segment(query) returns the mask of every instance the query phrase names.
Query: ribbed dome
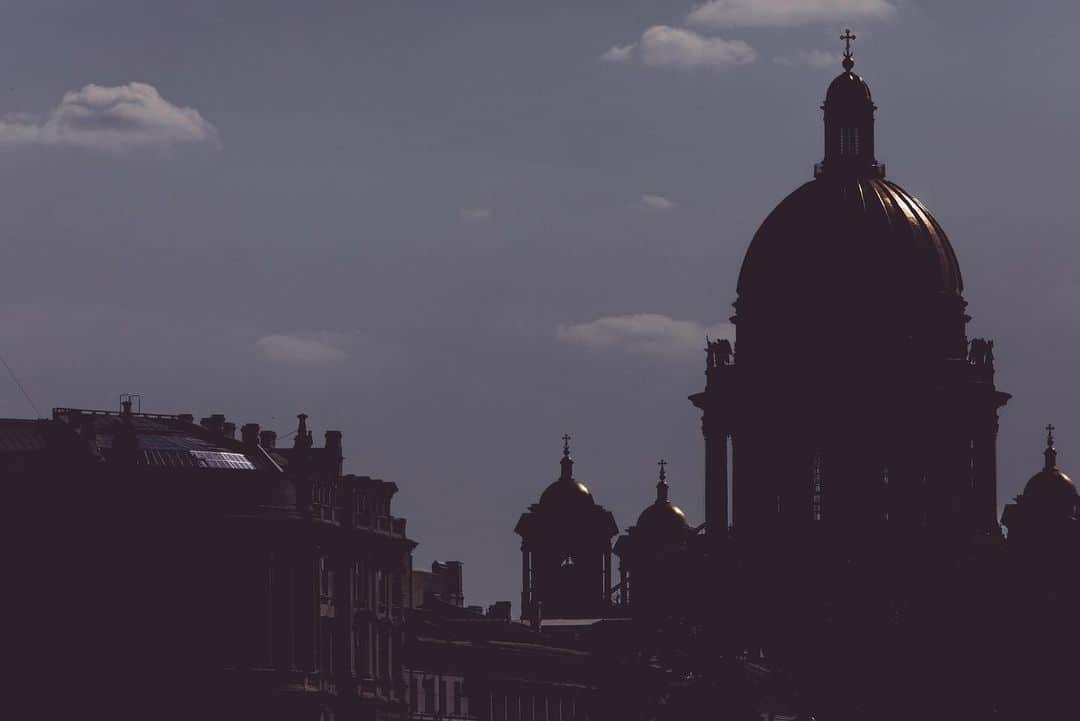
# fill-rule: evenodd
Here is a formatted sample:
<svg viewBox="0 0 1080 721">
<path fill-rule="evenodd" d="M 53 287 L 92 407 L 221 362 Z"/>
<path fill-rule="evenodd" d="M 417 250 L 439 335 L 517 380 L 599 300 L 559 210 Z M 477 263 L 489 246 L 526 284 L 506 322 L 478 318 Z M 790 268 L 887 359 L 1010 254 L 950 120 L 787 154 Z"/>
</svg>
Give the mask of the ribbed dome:
<svg viewBox="0 0 1080 721">
<path fill-rule="evenodd" d="M 814 297 L 826 291 L 851 297 L 852 292 L 904 294 L 962 293 L 962 279 L 957 259 L 944 231 L 922 203 L 895 183 L 876 177 L 824 175 L 797 188 L 774 209 L 756 232 L 745 258 L 738 280 L 740 307 L 747 298 Z"/>
</svg>

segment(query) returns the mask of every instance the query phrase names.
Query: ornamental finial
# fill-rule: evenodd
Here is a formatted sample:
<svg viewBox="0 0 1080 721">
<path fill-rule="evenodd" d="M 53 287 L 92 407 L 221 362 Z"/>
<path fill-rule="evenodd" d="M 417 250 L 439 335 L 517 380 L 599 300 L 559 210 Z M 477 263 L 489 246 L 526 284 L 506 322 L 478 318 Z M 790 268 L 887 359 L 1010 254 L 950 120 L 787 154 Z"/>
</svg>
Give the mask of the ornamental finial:
<svg viewBox="0 0 1080 721">
<path fill-rule="evenodd" d="M 840 37 L 845 43 L 842 65 L 845 71 L 850 72 L 854 65 L 853 54 L 851 50 L 851 41 L 856 39 L 856 35 L 851 32 L 850 28 L 847 28 L 842 36 Z"/>
<path fill-rule="evenodd" d="M 562 438 L 564 443 L 563 448 L 563 452 L 560 464 L 561 469 L 560 480 L 565 481 L 573 481 L 573 461 L 570 455 L 569 443 L 571 439 L 570 434 L 565 434 Z"/>
<path fill-rule="evenodd" d="M 656 464 L 660 467 L 659 478 L 657 485 L 657 503 L 666 503 L 668 500 L 668 491 L 669 487 L 666 481 L 666 460 L 662 459 Z"/>
<path fill-rule="evenodd" d="M 1047 435 L 1047 446 L 1044 452 L 1045 463 L 1044 470 L 1051 470 L 1056 467 L 1057 453 L 1055 446 L 1055 440 L 1053 434 L 1055 428 L 1052 424 L 1046 425 Z"/>
</svg>

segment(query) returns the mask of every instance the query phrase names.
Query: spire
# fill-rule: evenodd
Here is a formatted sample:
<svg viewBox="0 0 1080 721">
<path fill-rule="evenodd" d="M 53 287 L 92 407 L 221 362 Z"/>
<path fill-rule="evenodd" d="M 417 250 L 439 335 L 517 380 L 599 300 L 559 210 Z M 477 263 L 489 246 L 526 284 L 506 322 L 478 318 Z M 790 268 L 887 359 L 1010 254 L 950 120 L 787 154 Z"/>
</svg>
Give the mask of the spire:
<svg viewBox="0 0 1080 721">
<path fill-rule="evenodd" d="M 659 480 L 656 487 L 657 489 L 657 503 L 668 503 L 668 496 L 669 486 L 666 480 L 666 467 L 667 463 L 663 458 L 656 464 L 660 467 L 659 476 Z"/>
<path fill-rule="evenodd" d="M 573 481 L 572 475 L 573 461 L 571 457 L 569 443 L 572 437 L 568 434 L 564 434 L 562 438 L 563 442 L 563 452 L 561 462 L 561 473 L 559 481 Z"/>
<path fill-rule="evenodd" d="M 1047 446 L 1044 452 L 1044 457 L 1045 461 L 1044 470 L 1048 471 L 1053 470 L 1056 466 L 1057 454 L 1053 432 L 1056 428 L 1051 424 L 1046 426 L 1047 434 Z"/>
<path fill-rule="evenodd" d="M 853 54 L 851 50 L 851 41 L 857 38 L 848 27 L 840 38 L 845 41 L 845 47 L 843 57 L 842 66 L 846 72 L 850 72 L 854 65 Z"/>
</svg>

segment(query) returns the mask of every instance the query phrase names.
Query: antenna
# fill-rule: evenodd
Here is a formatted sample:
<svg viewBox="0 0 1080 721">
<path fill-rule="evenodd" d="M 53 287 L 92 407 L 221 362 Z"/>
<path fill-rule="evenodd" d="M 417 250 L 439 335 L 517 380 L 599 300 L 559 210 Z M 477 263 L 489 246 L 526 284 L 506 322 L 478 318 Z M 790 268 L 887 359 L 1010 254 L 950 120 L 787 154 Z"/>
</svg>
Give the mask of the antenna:
<svg viewBox="0 0 1080 721">
<path fill-rule="evenodd" d="M 0 363 L 2 363 L 13 381 L 34 411 L 35 415 L 39 418 L 43 416 L 29 394 L 21 383 L 11 367 L 1 353 L 0 355 Z"/>
</svg>

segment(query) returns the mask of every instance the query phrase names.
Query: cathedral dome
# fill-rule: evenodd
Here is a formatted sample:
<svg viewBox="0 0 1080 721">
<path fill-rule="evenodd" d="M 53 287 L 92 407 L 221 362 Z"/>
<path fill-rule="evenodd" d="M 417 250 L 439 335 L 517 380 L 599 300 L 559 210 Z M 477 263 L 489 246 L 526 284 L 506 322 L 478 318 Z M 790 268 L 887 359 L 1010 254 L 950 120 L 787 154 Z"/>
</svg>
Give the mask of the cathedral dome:
<svg viewBox="0 0 1080 721">
<path fill-rule="evenodd" d="M 854 297 L 864 304 L 871 299 L 876 311 L 883 306 L 904 307 L 913 299 L 943 294 L 957 296 L 963 291 L 959 266 L 949 240 L 935 218 L 919 200 L 898 185 L 884 179 L 884 167 L 875 159 L 874 106 L 867 83 L 852 71 L 851 32 L 842 37 L 848 43 L 842 63 L 844 70 L 829 86 L 824 104 L 824 160 L 815 167 L 815 179 L 794 190 L 769 214 L 752 239 L 738 279 L 739 311 L 761 302 L 783 312 L 791 310 L 774 306 L 780 300 L 800 307 L 833 297 L 850 308 Z"/>
<path fill-rule="evenodd" d="M 863 291 L 902 294 L 961 294 L 962 280 L 957 258 L 943 229 L 922 203 L 903 188 L 880 177 L 823 174 L 792 192 L 769 214 L 752 239 L 739 276 L 737 288 L 740 300 L 785 295 L 802 288 L 840 292 Z"/>
</svg>

